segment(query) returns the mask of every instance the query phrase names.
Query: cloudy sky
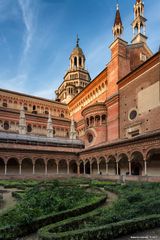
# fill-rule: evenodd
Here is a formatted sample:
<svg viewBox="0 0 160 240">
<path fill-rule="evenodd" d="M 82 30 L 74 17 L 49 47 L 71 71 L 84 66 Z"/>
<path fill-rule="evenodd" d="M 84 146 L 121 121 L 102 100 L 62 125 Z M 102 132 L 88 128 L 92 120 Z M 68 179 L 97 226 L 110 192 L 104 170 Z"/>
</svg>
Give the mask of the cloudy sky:
<svg viewBox="0 0 160 240">
<path fill-rule="evenodd" d="M 112 27 L 114 21 L 116 6 L 116 0 L 0 0 L 0 88 L 8 89 L 22 92 L 47 98 L 54 98 L 54 91 L 60 84 L 63 80 L 64 75 L 69 66 L 69 57 L 72 50 L 75 46 L 77 32 L 79 34 L 80 40 L 80 45 L 84 52 L 86 57 L 86 61 L 87 68 L 90 73 L 92 79 L 104 68 L 110 58 L 110 53 L 108 46 L 113 42 Z M 153 52 L 157 52 L 160 44 L 160 0 L 144 0 L 145 6 L 145 15 L 148 20 L 147 25 L 148 44 Z M 119 0 L 121 15 L 125 31 L 124 30 L 123 39 L 130 42 L 132 38 L 132 32 L 131 23 L 133 19 L 133 5 L 136 0 Z"/>
</svg>

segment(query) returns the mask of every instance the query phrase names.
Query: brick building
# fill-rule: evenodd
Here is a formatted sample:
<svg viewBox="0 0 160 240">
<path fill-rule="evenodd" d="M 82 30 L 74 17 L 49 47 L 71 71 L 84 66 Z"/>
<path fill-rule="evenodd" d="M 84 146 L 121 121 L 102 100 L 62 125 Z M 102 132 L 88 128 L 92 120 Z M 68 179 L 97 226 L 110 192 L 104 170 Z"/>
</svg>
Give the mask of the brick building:
<svg viewBox="0 0 160 240">
<path fill-rule="evenodd" d="M 151 180 L 155 177 L 159 181 L 160 173 L 160 124 L 159 120 L 160 116 L 160 51 L 153 55 L 147 44 L 147 37 L 145 32 L 146 20 L 144 16 L 144 3 L 140 0 L 136 0 L 134 7 L 134 19 L 132 24 L 133 32 L 133 38 L 130 45 L 122 38 L 123 26 L 120 14 L 119 6 L 117 5 L 116 15 L 113 27 L 114 42 L 110 45 L 111 58 L 105 69 L 101 72 L 91 81 L 89 73 L 85 68 L 85 56 L 79 45 L 79 41 L 78 36 L 76 46 L 73 50 L 70 57 L 70 67 L 64 77 L 64 81 L 56 91 L 57 96 L 55 101 L 50 100 L 2 89 L 0 89 L 0 177 L 18 177 L 49 176 L 54 177 L 60 174 L 72 175 L 87 174 L 94 177 L 98 175 L 102 178 L 118 179 L 123 175 L 130 179 L 137 179 L 137 176 Z"/>
</svg>

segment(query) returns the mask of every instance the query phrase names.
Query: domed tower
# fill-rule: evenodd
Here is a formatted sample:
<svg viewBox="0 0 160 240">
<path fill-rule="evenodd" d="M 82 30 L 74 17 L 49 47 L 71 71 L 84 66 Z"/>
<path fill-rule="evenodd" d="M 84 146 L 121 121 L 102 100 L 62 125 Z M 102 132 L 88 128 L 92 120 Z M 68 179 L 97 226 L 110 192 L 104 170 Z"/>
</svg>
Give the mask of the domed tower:
<svg viewBox="0 0 160 240">
<path fill-rule="evenodd" d="M 57 100 L 64 103 L 68 103 L 69 102 L 79 93 L 87 86 L 91 79 L 89 74 L 87 70 L 85 68 L 85 56 L 82 50 L 79 45 L 79 39 L 77 35 L 76 47 L 73 50 L 70 56 L 70 67 L 68 71 L 66 73 L 64 77 L 64 81 L 63 82 L 58 89 L 57 91 L 56 89 Z"/>
</svg>

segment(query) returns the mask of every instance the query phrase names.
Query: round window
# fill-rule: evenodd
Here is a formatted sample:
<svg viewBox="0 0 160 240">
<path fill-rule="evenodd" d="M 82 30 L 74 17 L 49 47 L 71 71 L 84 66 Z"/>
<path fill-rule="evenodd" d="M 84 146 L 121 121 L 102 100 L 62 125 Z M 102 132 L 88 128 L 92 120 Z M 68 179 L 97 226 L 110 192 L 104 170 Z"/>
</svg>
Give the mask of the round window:
<svg viewBox="0 0 160 240">
<path fill-rule="evenodd" d="M 136 110 L 132 110 L 129 115 L 130 120 L 134 120 L 137 116 L 137 111 Z"/>
<path fill-rule="evenodd" d="M 92 134 L 88 134 L 88 141 L 90 144 L 93 140 L 93 135 Z"/>
</svg>

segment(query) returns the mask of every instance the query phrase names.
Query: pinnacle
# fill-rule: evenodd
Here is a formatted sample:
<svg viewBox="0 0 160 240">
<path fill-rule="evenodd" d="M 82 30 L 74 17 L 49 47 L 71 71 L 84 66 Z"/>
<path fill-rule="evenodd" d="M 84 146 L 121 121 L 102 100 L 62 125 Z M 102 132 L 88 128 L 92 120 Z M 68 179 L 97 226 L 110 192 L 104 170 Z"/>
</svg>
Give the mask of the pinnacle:
<svg viewBox="0 0 160 240">
<path fill-rule="evenodd" d="M 116 15 L 115 19 L 114 26 L 116 25 L 120 25 L 118 24 L 122 25 L 122 22 L 119 9 L 119 5 L 117 3 L 117 8 Z"/>
</svg>

